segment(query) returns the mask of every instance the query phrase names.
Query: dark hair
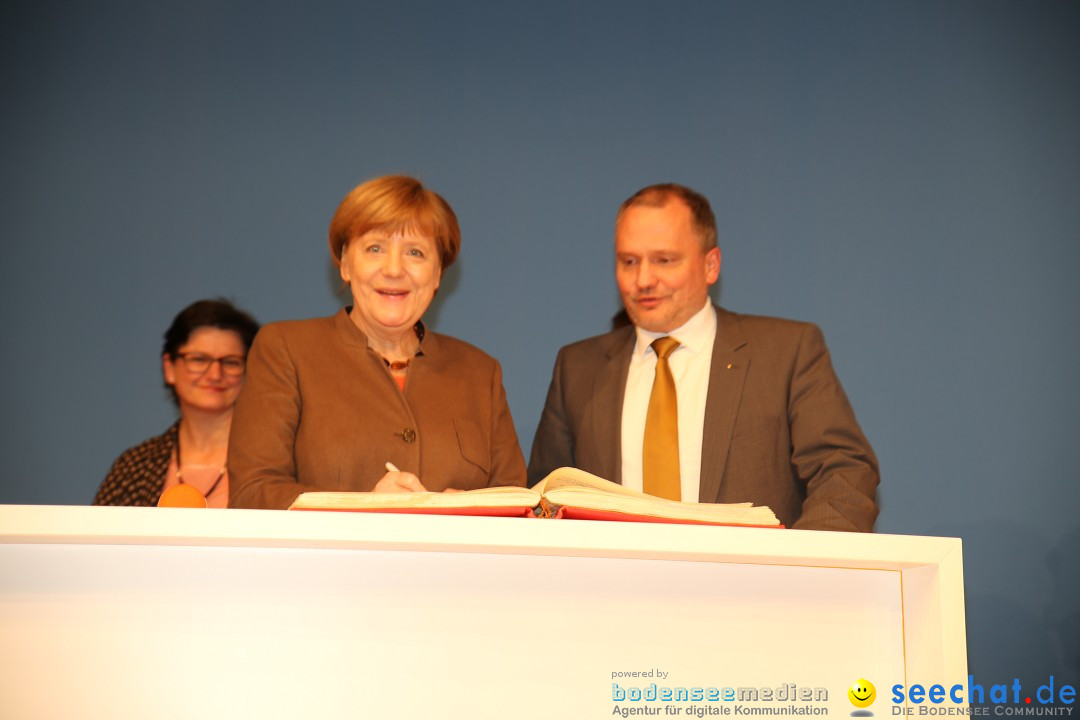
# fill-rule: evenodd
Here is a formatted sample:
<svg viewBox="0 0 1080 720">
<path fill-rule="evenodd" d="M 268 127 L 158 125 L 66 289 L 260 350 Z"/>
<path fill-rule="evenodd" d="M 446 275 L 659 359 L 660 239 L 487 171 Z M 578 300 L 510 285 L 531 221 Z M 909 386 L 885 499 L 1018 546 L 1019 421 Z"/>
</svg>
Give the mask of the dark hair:
<svg viewBox="0 0 1080 720">
<path fill-rule="evenodd" d="M 665 183 L 648 186 L 640 190 L 621 204 L 616 217 L 616 225 L 626 209 L 633 206 L 664 207 L 672 197 L 682 201 L 690 210 L 694 227 L 698 232 L 704 252 L 707 252 L 717 246 L 717 230 L 715 216 L 707 199 L 699 193 L 685 186 L 673 183 Z"/>
<path fill-rule="evenodd" d="M 260 325 L 252 316 L 236 307 L 229 301 L 223 298 L 197 300 L 185 308 L 175 317 L 163 337 L 162 356 L 166 355 L 175 360 L 181 346 L 185 344 L 196 330 L 205 327 L 211 327 L 234 332 L 240 337 L 245 349 L 245 354 L 250 348 Z M 180 402 L 173 386 L 165 383 L 175 402 Z"/>
</svg>

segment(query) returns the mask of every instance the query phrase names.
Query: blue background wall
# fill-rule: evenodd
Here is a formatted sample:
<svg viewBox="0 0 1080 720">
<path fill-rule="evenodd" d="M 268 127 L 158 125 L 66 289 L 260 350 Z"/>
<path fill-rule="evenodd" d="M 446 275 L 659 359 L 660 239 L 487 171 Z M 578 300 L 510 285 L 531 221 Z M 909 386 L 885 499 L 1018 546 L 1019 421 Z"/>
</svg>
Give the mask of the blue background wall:
<svg viewBox="0 0 1080 720">
<path fill-rule="evenodd" d="M 618 305 L 611 252 L 612 218 L 618 203 L 642 185 L 674 179 L 713 199 L 725 258 L 719 300 L 733 310 L 814 320 L 824 328 L 841 378 L 882 461 L 880 532 L 958 536 L 964 539 L 971 670 L 984 681 L 1080 679 L 1080 474 L 1077 469 L 1080 335 L 1080 6 L 1075 2 L 447 2 L 102 2 L 7 2 L 0 11 L 0 311 L 3 323 L 0 502 L 87 504 L 115 454 L 170 424 L 173 414 L 160 380 L 160 336 L 176 311 L 193 299 L 224 293 L 265 321 L 330 314 L 344 302 L 326 252 L 326 227 L 339 199 L 358 182 L 388 172 L 414 173 L 452 202 L 465 230 L 463 250 L 428 318 L 436 329 L 473 341 L 500 359 L 522 444 L 528 452 L 558 346 L 605 330 Z"/>
</svg>

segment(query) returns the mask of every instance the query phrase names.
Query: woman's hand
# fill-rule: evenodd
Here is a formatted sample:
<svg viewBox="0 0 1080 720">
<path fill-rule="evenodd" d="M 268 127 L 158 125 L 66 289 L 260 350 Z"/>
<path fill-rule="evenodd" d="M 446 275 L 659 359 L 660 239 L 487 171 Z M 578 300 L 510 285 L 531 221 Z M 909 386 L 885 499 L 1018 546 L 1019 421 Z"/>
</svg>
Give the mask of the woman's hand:
<svg viewBox="0 0 1080 720">
<path fill-rule="evenodd" d="M 406 492 L 423 492 L 427 491 L 415 474 L 407 472 L 397 471 L 388 471 L 378 482 L 371 492 L 399 493 Z"/>
</svg>

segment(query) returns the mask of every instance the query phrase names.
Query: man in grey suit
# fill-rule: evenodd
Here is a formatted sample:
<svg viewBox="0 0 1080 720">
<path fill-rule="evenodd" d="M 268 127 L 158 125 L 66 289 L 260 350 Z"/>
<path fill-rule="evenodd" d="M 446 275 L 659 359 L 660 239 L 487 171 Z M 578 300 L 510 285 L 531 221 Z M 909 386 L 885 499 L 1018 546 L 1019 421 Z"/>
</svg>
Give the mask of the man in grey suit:
<svg viewBox="0 0 1080 720">
<path fill-rule="evenodd" d="M 879 476 L 877 461 L 832 367 L 821 330 L 808 323 L 731 313 L 710 303 L 707 290 L 719 277 L 721 259 L 713 212 L 704 197 L 686 187 L 667 183 L 644 188 L 621 205 L 615 227 L 616 281 L 632 325 L 561 348 L 528 465 L 530 485 L 561 466 L 576 467 L 640 491 L 643 487 L 643 454 L 653 383 L 661 378 L 654 341 L 667 335 L 677 341 L 675 351 L 662 351 L 663 376 L 674 378 L 677 400 L 677 480 L 674 497 L 690 502 L 750 502 L 771 507 L 784 525 L 801 529 L 872 531 L 877 512 L 875 497 Z"/>
</svg>

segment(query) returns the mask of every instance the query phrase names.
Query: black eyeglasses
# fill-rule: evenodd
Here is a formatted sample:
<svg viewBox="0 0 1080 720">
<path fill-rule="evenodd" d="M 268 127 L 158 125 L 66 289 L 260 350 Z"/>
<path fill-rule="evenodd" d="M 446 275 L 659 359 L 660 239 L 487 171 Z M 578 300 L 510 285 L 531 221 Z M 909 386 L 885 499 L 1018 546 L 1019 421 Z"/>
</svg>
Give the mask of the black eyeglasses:
<svg viewBox="0 0 1080 720">
<path fill-rule="evenodd" d="M 200 375 L 208 371 L 214 363 L 219 363 L 223 374 L 231 376 L 238 376 L 244 374 L 246 361 L 243 356 L 235 356 L 213 357 L 200 353 L 177 353 L 176 357 L 182 361 L 187 371 L 193 374 Z"/>
</svg>

